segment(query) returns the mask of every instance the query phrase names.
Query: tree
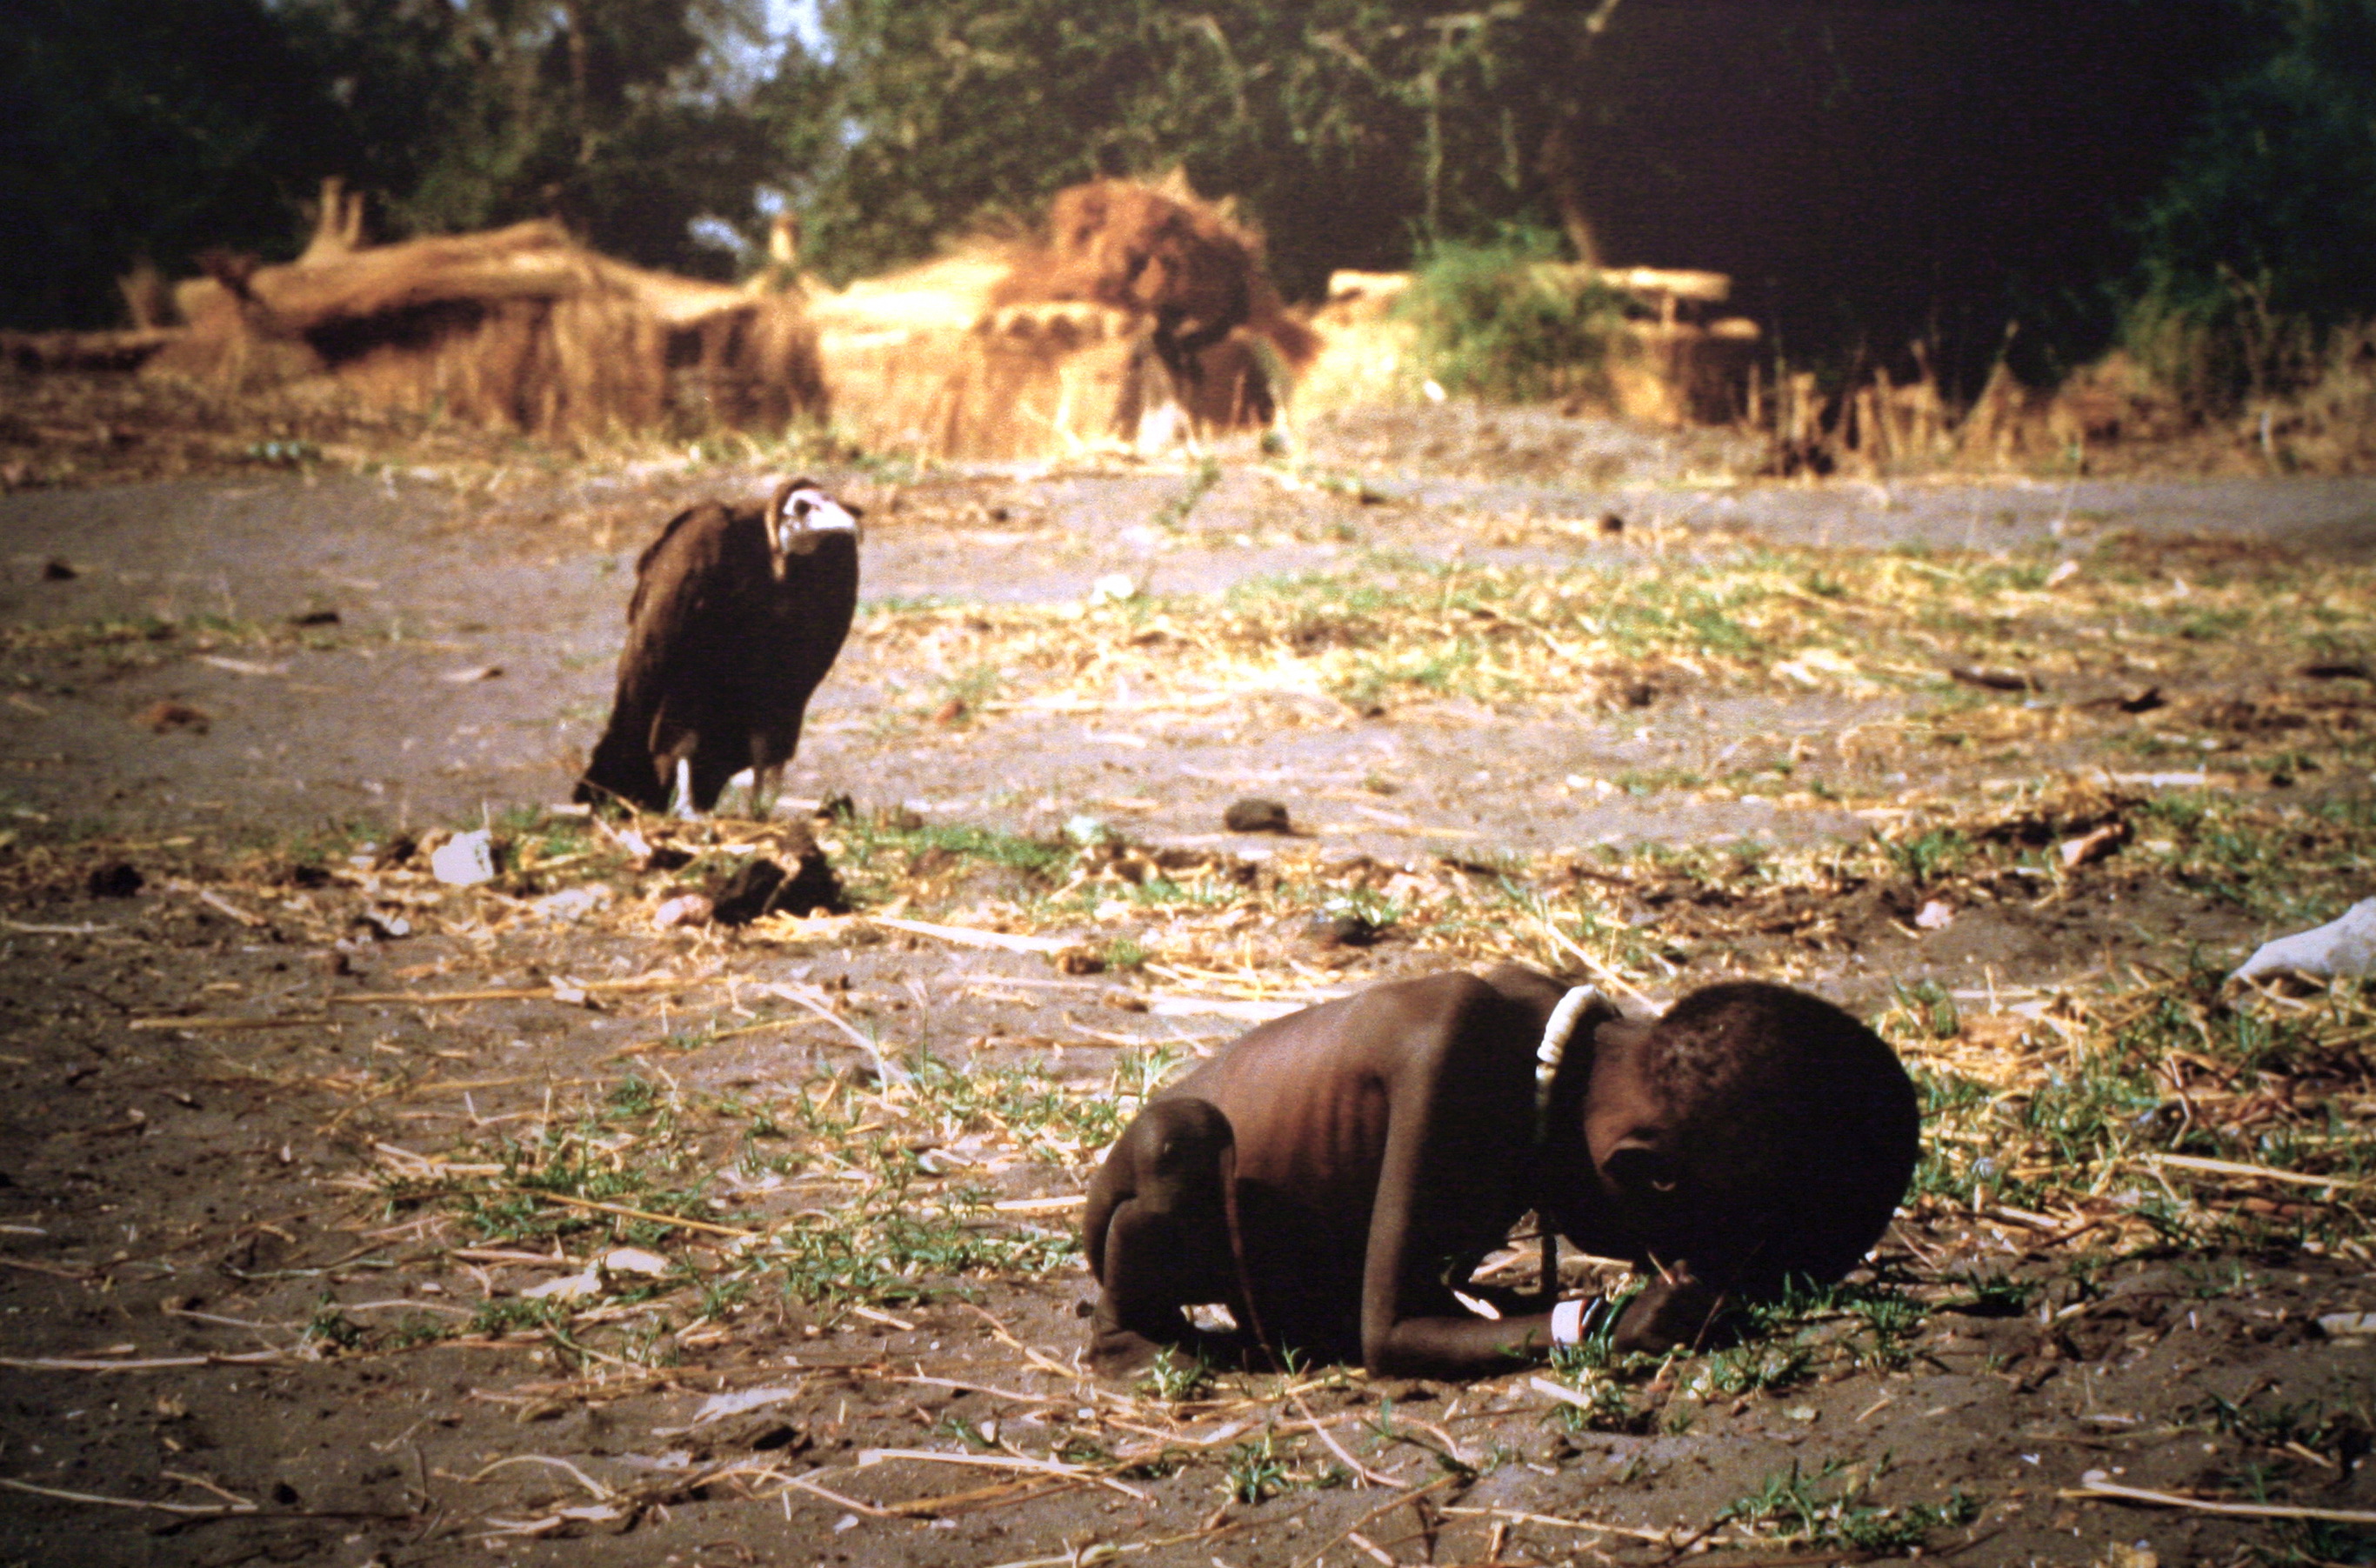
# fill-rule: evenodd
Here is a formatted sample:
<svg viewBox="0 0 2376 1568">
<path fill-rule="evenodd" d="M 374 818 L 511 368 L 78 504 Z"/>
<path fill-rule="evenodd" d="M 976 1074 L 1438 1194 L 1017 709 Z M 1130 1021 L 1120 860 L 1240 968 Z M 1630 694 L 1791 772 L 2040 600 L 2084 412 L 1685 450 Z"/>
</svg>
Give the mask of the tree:
<svg viewBox="0 0 2376 1568">
<path fill-rule="evenodd" d="M 1269 234 L 1275 267 L 1289 292 L 1314 292 L 1332 266 L 1398 266 L 1418 236 L 1472 231 L 1545 203 L 1540 151 L 1555 107 L 1605 5 L 1504 0 L 1479 8 L 1414 0 L 1229 0 L 1191 10 L 1157 0 L 1120 0 L 1092 8 L 1066 0 L 952 0 L 924 7 L 891 0 L 828 0 L 822 16 L 833 43 L 834 119 L 849 133 L 803 184 L 814 246 L 828 268 L 846 275 L 912 257 L 968 221 L 1034 212 L 1054 188 L 1104 173 L 1154 174 L 1179 164 L 1201 190 L 1237 196 Z"/>
<path fill-rule="evenodd" d="M 1290 295 L 1316 295 L 1332 267 L 1403 267 L 1435 240 L 1481 240 L 1510 225 L 1563 232 L 1575 256 L 1606 264 L 1705 267 L 1733 276 L 1736 300 L 1800 363 L 1886 358 L 1911 371 L 1916 339 L 1953 386 L 1977 388 L 2016 317 L 2035 370 L 2101 349 L 2114 326 L 2107 283 L 2132 263 L 2134 240 L 2118 222 L 2154 190 L 2233 42 L 2241 8 L 2280 0 L 2097 0 L 2084 6 L 1993 0 L 1213 0 L 1188 7 L 1149 0 L 824 1 L 835 137 L 808 147 L 795 195 L 809 215 L 812 251 L 830 275 L 847 275 L 915 257 L 964 224 L 1035 215 L 1054 188 L 1098 174 L 1183 169 L 1203 193 L 1235 196 L 1268 236 L 1272 270 Z"/>
<path fill-rule="evenodd" d="M 2188 389 L 2216 400 L 2280 388 L 2311 370 L 2325 335 L 2338 325 L 2376 317 L 2376 0 L 2249 0 L 2259 40 L 2239 72 L 2211 95 L 2198 132 L 2141 221 L 2141 258 L 2130 292 L 2130 341 Z"/>
<path fill-rule="evenodd" d="M 15 0 L 0 9 L 0 323 L 35 327 L 114 325 L 123 309 L 113 280 L 140 259 L 181 270 L 196 250 L 217 244 L 286 255 L 293 250 L 303 202 L 345 151 L 339 112 L 261 0 Z"/>
<path fill-rule="evenodd" d="M 302 48 L 343 107 L 359 155 L 353 184 L 384 194 L 388 224 L 399 232 L 463 232 L 538 216 L 559 218 L 597 248 L 649 265 L 714 273 L 731 262 L 695 239 L 690 226 L 705 215 L 750 225 L 755 189 L 773 170 L 778 152 L 727 65 L 731 46 L 754 47 L 765 35 L 757 0 L 285 0 L 284 14 Z"/>
</svg>

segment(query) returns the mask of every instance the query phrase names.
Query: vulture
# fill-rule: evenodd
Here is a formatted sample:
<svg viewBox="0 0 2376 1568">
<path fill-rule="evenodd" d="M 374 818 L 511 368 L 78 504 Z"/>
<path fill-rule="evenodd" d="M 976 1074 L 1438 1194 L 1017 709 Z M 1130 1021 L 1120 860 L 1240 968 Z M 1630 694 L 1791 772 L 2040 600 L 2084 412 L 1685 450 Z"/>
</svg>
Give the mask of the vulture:
<svg viewBox="0 0 2376 1568">
<path fill-rule="evenodd" d="M 782 767 L 795 753 L 806 705 L 837 657 L 852 620 L 858 587 L 859 508 L 839 504 L 807 479 L 781 482 L 765 506 L 704 504 L 676 515 L 638 559 L 611 719 L 575 792 L 580 802 L 613 799 L 644 810 L 692 815 L 711 811 L 731 778 L 748 768 L 754 815 L 771 807 Z"/>
</svg>

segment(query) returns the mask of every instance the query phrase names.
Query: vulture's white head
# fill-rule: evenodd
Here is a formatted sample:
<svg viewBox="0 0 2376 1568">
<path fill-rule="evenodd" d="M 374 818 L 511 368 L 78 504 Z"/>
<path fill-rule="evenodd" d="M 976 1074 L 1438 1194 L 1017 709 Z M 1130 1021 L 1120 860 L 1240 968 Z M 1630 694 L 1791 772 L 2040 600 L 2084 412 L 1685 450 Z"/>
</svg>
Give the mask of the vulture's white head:
<svg viewBox="0 0 2376 1568">
<path fill-rule="evenodd" d="M 768 509 L 767 523 L 771 559 L 777 579 L 783 579 L 790 556 L 812 554 L 826 535 L 843 531 L 857 539 L 862 509 L 840 503 L 806 478 L 784 481 L 778 488 Z"/>
</svg>

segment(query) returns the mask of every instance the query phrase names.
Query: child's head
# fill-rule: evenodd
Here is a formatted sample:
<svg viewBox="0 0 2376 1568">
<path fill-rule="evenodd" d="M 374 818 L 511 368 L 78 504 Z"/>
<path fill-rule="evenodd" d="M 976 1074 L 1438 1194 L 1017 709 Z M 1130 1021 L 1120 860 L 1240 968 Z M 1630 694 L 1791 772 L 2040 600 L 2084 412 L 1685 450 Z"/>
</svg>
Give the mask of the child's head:
<svg viewBox="0 0 2376 1568">
<path fill-rule="evenodd" d="M 1585 1133 L 1604 1197 L 1643 1253 L 1659 1260 L 1688 1259 L 1701 1278 L 1740 1293 L 1768 1293 L 1788 1274 L 1834 1280 L 1852 1268 L 1880 1237 L 1904 1192 L 1919 1154 L 1919 1107 L 1912 1083 L 1887 1045 L 1847 1013 L 1814 996 L 1757 981 L 1710 986 L 1682 998 L 1656 1024 L 1619 1022 L 1599 1028 L 1584 1111 Z"/>
</svg>

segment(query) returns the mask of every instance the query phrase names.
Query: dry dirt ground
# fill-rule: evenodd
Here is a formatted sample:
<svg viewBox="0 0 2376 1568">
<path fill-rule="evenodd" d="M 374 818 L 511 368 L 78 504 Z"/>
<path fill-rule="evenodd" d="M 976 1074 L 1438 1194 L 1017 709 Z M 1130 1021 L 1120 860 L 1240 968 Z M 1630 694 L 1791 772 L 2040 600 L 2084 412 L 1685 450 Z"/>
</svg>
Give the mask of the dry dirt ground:
<svg viewBox="0 0 2376 1568">
<path fill-rule="evenodd" d="M 1301 462 L 956 473 L 841 467 L 821 475 L 870 506 L 861 625 L 814 706 L 782 820 L 615 832 L 552 808 L 602 719 L 635 552 L 683 500 L 757 489 L 762 471 L 719 462 L 507 460 L 250 471 L 0 495 L 0 1562 L 1146 1563 L 1824 1562 L 1924 1555 L 1975 1564 L 2376 1561 L 2376 1335 L 2369 1239 L 2376 1017 L 2353 988 L 2239 998 L 2218 977 L 2262 937 L 2319 922 L 2371 889 L 2376 482 L 2334 481 L 1736 483 L 1720 445 L 1457 410 L 1323 429 Z M 1469 1385 L 1371 1380 L 1344 1367 L 1099 1383 L 1078 1368 L 1087 1285 L 1068 1229 L 1099 1153 L 1149 1086 L 1263 1016 L 1373 980 L 1504 956 L 1598 980 L 1645 1008 L 1729 972 L 1793 980 L 1875 1018 L 1922 1074 L 1932 1152 L 1870 1276 L 1661 1363 L 1589 1357 Z M 815 849 L 853 913 L 659 929 L 664 898 Z M 429 874 L 446 835 L 491 827 L 502 874 L 468 889 Z M 1283 803 L 1291 834 L 1229 833 L 1222 810 L 1245 795 Z"/>
</svg>

